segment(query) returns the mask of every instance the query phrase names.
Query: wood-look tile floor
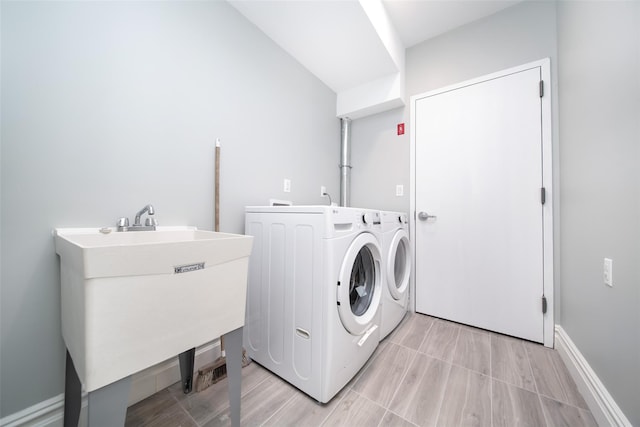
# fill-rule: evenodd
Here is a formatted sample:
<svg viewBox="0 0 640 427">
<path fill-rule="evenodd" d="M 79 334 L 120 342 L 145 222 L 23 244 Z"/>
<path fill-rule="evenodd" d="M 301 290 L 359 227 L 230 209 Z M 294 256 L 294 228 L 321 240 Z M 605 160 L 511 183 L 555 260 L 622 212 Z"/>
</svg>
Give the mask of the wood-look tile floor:
<svg viewBox="0 0 640 427">
<path fill-rule="evenodd" d="M 559 427 L 564 426 L 598 426 L 556 351 L 525 341 L 418 314 L 409 313 L 398 328 L 382 342 L 370 360 L 349 384 L 326 405 L 322 405 L 255 363 L 243 368 L 241 425 L 246 426 L 503 426 Z M 126 426 L 155 426 L 160 427 L 195 426 L 209 427 L 230 425 L 226 379 L 201 392 L 183 395 L 179 382 L 128 408 Z"/>
</svg>

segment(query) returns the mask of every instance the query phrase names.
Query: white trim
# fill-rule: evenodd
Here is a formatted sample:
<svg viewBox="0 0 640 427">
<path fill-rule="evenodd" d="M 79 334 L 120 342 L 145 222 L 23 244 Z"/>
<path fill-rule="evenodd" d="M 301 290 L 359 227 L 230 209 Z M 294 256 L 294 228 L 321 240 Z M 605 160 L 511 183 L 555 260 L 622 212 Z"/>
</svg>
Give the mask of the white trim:
<svg viewBox="0 0 640 427">
<path fill-rule="evenodd" d="M 64 394 L 58 395 L 0 419 L 0 426 L 5 427 L 15 427 L 24 425 L 39 426 L 62 426 L 63 418 Z"/>
<path fill-rule="evenodd" d="M 539 65 L 544 88 L 544 95 L 541 99 L 542 141 L 542 160 L 543 172 L 542 177 L 545 190 L 545 202 L 543 209 L 543 290 L 547 303 L 547 312 L 543 318 L 543 331 L 544 346 L 554 348 L 555 307 L 554 298 L 555 294 L 554 287 L 554 215 L 553 157 L 551 95 L 550 59 L 546 58 L 531 64 L 527 64 L 524 68 L 535 64 Z"/>
<path fill-rule="evenodd" d="M 546 202 L 543 208 L 543 226 L 544 252 L 543 291 L 547 301 L 548 312 L 543 316 L 543 344 L 551 349 L 554 345 L 554 327 L 555 323 L 554 310 L 553 221 L 553 173 L 551 105 L 550 58 L 543 59 L 438 89 L 415 95 L 410 97 L 410 213 L 409 218 L 413 257 L 411 276 L 411 298 L 410 307 L 415 313 L 415 301 L 416 287 L 415 283 L 416 249 L 416 165 L 415 116 L 416 102 L 420 99 L 526 70 L 539 67 L 541 72 L 541 78 L 545 83 L 545 92 L 541 102 L 542 130 L 542 144 L 543 180 L 542 184 L 546 189 Z"/>
<path fill-rule="evenodd" d="M 568 335 L 560 325 L 555 325 L 556 344 L 556 348 L 585 400 L 598 424 L 602 426 L 608 425 L 619 427 L 631 427 L 631 424 L 614 400 L 574 343 Z"/>
<path fill-rule="evenodd" d="M 409 194 L 410 198 L 409 223 L 409 230 L 412 256 L 410 279 L 410 288 L 408 309 L 415 313 L 416 277 L 416 225 L 416 178 L 415 155 L 416 150 L 415 137 L 415 105 L 416 99 L 413 95 L 410 100 L 410 119 L 409 123 L 410 135 L 410 190 Z"/>
<path fill-rule="evenodd" d="M 27 425 L 34 427 L 63 427 L 64 393 L 58 395 L 0 419 L 0 427 L 15 427 Z M 133 375 L 128 407 L 171 385 L 180 379 L 178 356 L 174 358 Z M 196 359 L 194 363 L 194 374 L 201 367 L 215 360 L 220 355 L 219 340 L 196 349 Z M 84 420 L 88 403 L 87 394 L 83 391 L 80 420 L 80 425 L 85 424 Z"/>
</svg>

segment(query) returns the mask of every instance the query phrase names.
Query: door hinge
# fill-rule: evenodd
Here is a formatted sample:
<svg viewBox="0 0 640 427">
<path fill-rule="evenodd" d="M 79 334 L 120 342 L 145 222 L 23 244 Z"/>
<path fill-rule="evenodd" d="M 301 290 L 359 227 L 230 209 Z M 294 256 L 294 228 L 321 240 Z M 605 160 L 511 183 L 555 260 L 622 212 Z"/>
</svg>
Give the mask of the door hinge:
<svg viewBox="0 0 640 427">
<path fill-rule="evenodd" d="M 543 80 L 540 80 L 539 85 L 539 95 L 541 99 L 544 95 L 544 84 Z"/>
<path fill-rule="evenodd" d="M 545 296 L 543 294 L 542 299 L 542 313 L 545 314 L 546 314 L 547 310 L 547 300 Z"/>
<path fill-rule="evenodd" d="M 545 187 L 542 187 L 541 190 L 541 194 L 540 192 L 541 198 L 541 204 L 543 204 L 543 206 L 546 202 L 546 191 Z"/>
</svg>

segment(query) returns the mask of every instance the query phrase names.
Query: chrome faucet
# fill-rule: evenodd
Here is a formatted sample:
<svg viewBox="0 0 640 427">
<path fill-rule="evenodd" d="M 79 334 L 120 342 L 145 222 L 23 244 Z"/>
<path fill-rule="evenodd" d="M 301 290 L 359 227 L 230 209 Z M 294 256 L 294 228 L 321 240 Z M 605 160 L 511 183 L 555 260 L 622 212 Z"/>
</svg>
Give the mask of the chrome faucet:
<svg viewBox="0 0 640 427">
<path fill-rule="evenodd" d="M 153 206 L 149 204 L 144 206 L 140 211 L 136 213 L 134 220 L 134 224 L 130 226 L 128 218 L 124 217 L 120 218 L 117 223 L 117 231 L 151 231 L 156 230 L 156 227 L 158 224 L 156 219 L 152 217 L 155 213 Z M 148 215 L 143 226 L 141 223 L 141 216 L 147 212 Z"/>
<path fill-rule="evenodd" d="M 144 207 L 135 215 L 134 224 L 133 226 L 141 226 L 140 219 L 141 215 L 143 215 L 146 211 L 150 217 L 151 216 L 155 214 L 154 210 L 153 205 L 149 204 Z"/>
</svg>

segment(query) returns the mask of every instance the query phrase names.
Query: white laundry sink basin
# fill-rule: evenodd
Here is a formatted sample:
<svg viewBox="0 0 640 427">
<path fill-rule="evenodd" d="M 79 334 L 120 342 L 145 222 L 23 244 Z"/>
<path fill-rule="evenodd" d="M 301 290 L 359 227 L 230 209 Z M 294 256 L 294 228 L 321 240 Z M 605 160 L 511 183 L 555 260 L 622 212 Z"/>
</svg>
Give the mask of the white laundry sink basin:
<svg viewBox="0 0 640 427">
<path fill-rule="evenodd" d="M 105 234 L 98 229 L 83 229 L 71 228 L 55 230 L 56 252 L 60 255 L 61 279 L 62 335 L 79 377 L 88 393 L 207 342 L 244 325 L 248 259 L 251 251 L 252 237 L 241 235 L 204 231 L 187 227 L 159 228 L 155 231 L 113 232 Z"/>
</svg>

